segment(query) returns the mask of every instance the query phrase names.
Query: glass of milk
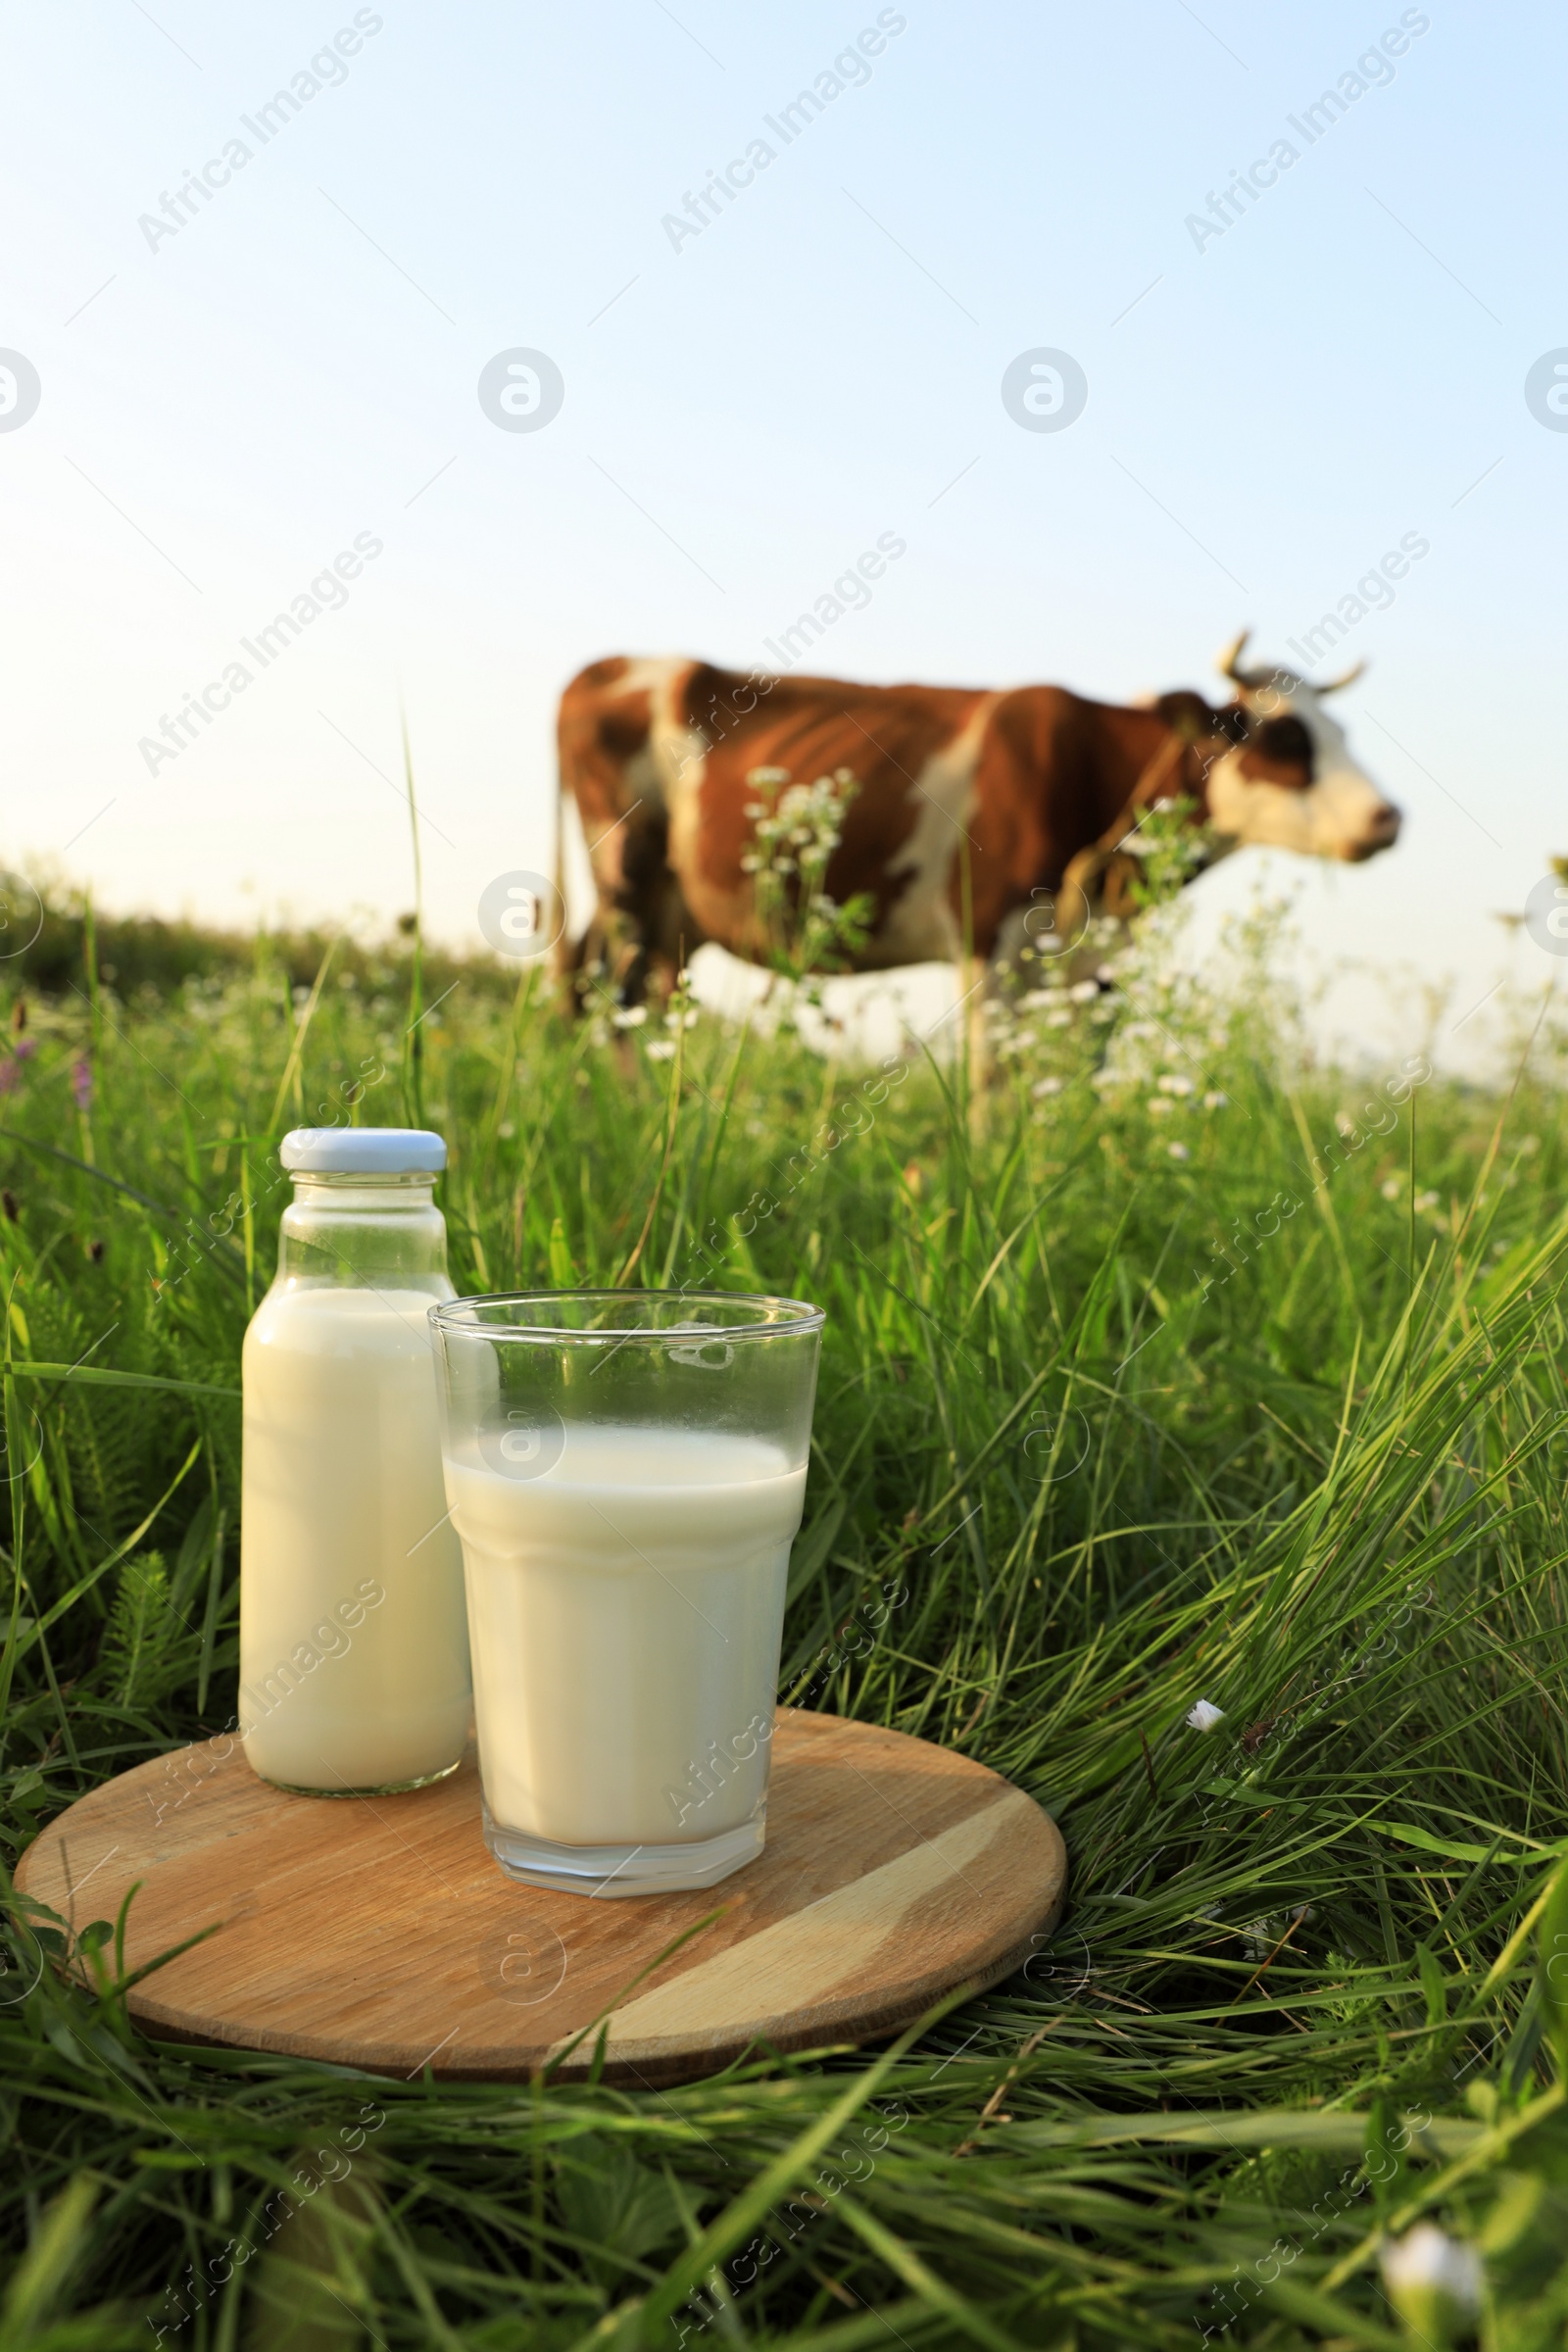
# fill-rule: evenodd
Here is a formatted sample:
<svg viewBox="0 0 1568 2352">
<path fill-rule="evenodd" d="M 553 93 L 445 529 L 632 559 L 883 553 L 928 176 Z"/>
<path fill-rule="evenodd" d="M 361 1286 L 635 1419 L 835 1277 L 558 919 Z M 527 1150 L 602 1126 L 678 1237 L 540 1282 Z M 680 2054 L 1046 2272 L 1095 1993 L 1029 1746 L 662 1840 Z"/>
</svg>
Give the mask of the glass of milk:
<svg viewBox="0 0 1568 2352">
<path fill-rule="evenodd" d="M 803 1508 L 822 1310 L 788 1298 L 592 1290 L 462 1299 L 430 1310 L 439 1363 L 446 1494 L 463 1545 L 486 1840 L 504 1872 L 524 1883 L 608 1897 L 708 1886 L 751 1862 L 763 1848 L 771 1738 L 790 1550 Z"/>
<path fill-rule="evenodd" d="M 263 1778 L 295 1791 L 337 1796 L 414 1788 L 455 1770 L 465 1749 L 472 1710 L 460 1547 L 443 1489 L 430 1305 L 455 1297 L 446 1269 L 445 1226 L 432 1192 L 447 1155 L 441 1137 L 421 1130 L 295 1129 L 280 1146 L 294 1196 L 282 1218 L 277 1275 L 249 1327 L 244 1342 L 239 1727 L 249 1762 Z"/>
</svg>

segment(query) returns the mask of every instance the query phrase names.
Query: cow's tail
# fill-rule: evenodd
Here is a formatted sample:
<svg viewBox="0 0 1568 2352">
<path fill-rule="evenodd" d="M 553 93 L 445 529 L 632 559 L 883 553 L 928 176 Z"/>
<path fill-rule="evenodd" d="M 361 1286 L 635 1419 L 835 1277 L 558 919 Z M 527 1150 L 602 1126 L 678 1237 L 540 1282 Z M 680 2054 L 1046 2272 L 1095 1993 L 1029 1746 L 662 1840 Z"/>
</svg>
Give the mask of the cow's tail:
<svg viewBox="0 0 1568 2352">
<path fill-rule="evenodd" d="M 566 937 L 565 861 L 564 830 L 565 826 L 565 786 L 558 746 L 556 823 L 553 880 L 556 897 L 556 914 L 561 925 L 560 944 L 564 945 Z"/>
<path fill-rule="evenodd" d="M 553 875 L 555 902 L 554 913 L 559 924 L 552 959 L 562 1007 L 570 1014 L 580 1010 L 580 998 L 575 979 L 583 958 L 586 942 L 592 931 L 591 922 L 580 940 L 573 941 L 569 932 L 569 912 L 566 892 L 566 834 L 569 806 L 575 808 L 575 800 L 568 790 L 558 737 L 556 823 Z"/>
</svg>

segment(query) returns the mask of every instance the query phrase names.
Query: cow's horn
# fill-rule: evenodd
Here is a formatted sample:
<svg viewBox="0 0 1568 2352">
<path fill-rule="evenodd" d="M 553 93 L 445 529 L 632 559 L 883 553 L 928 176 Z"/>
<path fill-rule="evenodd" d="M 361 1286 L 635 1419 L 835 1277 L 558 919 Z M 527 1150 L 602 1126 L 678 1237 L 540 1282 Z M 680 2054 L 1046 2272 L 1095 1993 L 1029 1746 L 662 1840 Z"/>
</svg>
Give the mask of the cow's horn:
<svg viewBox="0 0 1568 2352">
<path fill-rule="evenodd" d="M 1251 633 L 1250 628 L 1241 631 L 1227 649 L 1217 658 L 1216 668 L 1220 674 L 1239 684 L 1245 683 L 1240 667 L 1241 657 Z"/>
<path fill-rule="evenodd" d="M 1364 657 L 1354 662 L 1348 670 L 1338 677 L 1318 684 L 1315 691 L 1320 695 L 1326 695 L 1343 690 L 1357 680 L 1366 670 L 1368 663 Z"/>
</svg>

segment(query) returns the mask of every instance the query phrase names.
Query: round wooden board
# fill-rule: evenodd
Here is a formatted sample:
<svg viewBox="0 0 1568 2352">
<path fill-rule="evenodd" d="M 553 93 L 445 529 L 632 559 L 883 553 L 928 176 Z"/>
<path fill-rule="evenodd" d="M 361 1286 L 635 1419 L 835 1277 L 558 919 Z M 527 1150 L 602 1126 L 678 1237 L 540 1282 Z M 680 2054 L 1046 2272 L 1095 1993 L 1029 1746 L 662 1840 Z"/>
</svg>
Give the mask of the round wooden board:
<svg viewBox="0 0 1568 2352">
<path fill-rule="evenodd" d="M 765 1852 L 714 1889 L 611 1902 L 516 1885 L 503 1875 L 482 1842 L 478 1777 L 471 1757 L 444 1783 L 401 1796 L 329 1800 L 283 1793 L 253 1775 L 237 1740 L 219 1739 L 150 1761 L 79 1799 L 38 1837 L 17 1869 L 17 1886 L 79 1928 L 117 1915 L 127 1886 L 142 1881 L 129 1911 L 125 1959 L 132 1969 L 215 1924 L 219 1931 L 146 1979 L 128 1995 L 131 2012 L 149 2034 L 345 2064 L 398 2077 L 521 2080 L 608 2010 L 607 2079 L 665 2084 L 716 2071 L 756 2042 L 788 2050 L 889 2036 L 960 1984 L 980 1990 L 1019 1967 L 1059 1916 L 1067 1866 L 1057 1827 L 1032 1799 L 981 1765 L 906 1735 L 835 1717 L 781 1709 L 777 1715 Z M 717 1909 L 722 1915 L 628 1992 L 633 1981 L 684 1930 Z M 596 2034 L 560 2066 L 563 2081 L 587 2073 Z"/>
</svg>

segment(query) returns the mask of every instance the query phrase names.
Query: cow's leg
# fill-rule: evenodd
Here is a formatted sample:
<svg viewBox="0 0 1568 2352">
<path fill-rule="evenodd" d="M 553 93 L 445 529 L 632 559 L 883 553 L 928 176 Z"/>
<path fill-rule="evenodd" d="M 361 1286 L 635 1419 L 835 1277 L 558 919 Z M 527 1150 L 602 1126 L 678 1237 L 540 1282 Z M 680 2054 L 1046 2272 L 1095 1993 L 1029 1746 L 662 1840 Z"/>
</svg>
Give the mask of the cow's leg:
<svg viewBox="0 0 1568 2352">
<path fill-rule="evenodd" d="M 636 971 L 642 948 L 622 909 L 599 900 L 583 934 L 575 941 L 563 939 L 555 958 L 563 1007 L 572 1017 L 588 1010 L 639 1000 L 627 991 L 628 975 Z"/>
<path fill-rule="evenodd" d="M 573 941 L 564 930 L 553 951 L 552 962 L 558 1001 L 563 1011 L 571 1017 L 581 1009 L 583 980 L 594 955 L 595 916 L 591 918 L 580 937 Z"/>
<path fill-rule="evenodd" d="M 593 850 L 597 906 L 587 930 L 571 951 L 570 980 L 579 1005 L 594 1004 L 630 1007 L 668 995 L 677 973 L 705 936 L 691 915 L 667 859 L 667 821 L 662 806 L 645 804 Z"/>
<path fill-rule="evenodd" d="M 668 818 L 662 804 L 646 804 L 629 817 L 617 842 L 618 887 L 613 895 L 618 921 L 617 953 L 613 966 L 615 990 L 623 1006 L 644 1004 L 652 987 L 656 995 L 667 995 L 672 976 L 672 951 L 666 939 L 668 899 L 680 893 L 667 861 Z"/>
</svg>

